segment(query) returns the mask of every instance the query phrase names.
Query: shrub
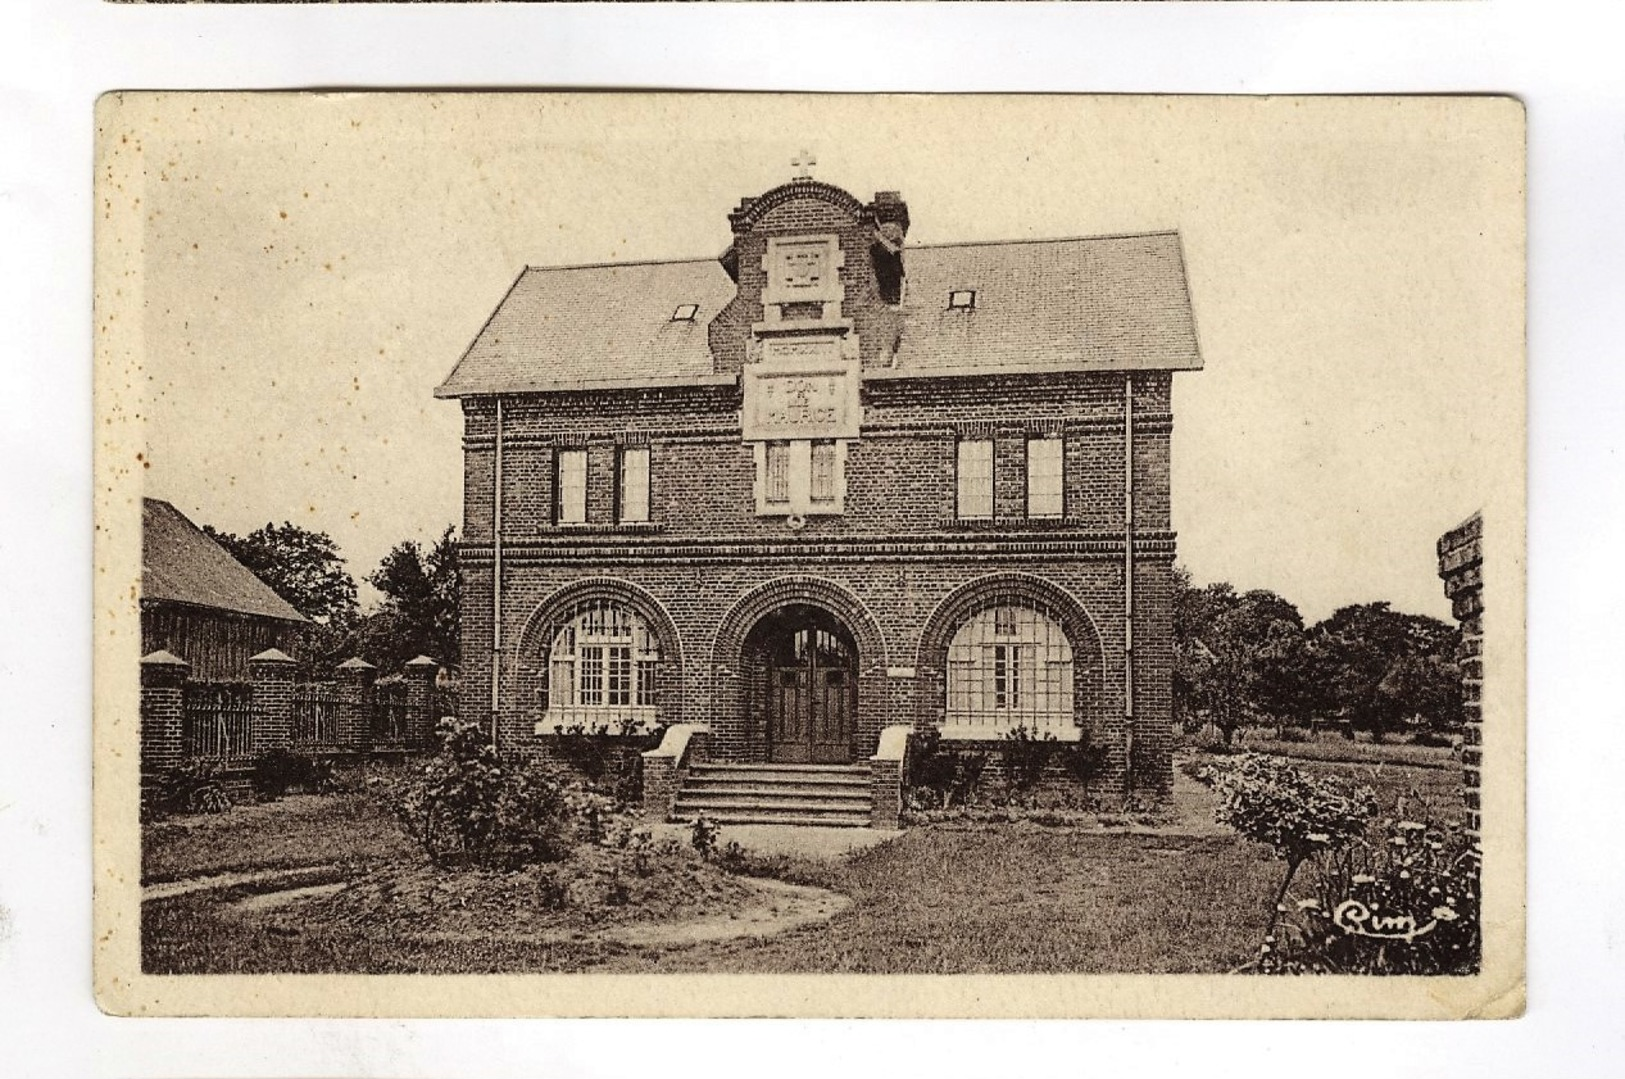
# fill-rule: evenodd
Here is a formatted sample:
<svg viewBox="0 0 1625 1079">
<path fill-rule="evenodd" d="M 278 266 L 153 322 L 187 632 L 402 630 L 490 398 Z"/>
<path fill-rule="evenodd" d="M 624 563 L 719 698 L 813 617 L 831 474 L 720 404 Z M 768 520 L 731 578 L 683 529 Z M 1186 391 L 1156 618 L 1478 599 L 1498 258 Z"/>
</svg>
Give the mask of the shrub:
<svg viewBox="0 0 1625 1079">
<path fill-rule="evenodd" d="M 1282 726 L 1278 732 L 1276 740 L 1287 743 L 1307 743 L 1313 741 L 1313 736 L 1307 728 L 1296 726 Z"/>
<path fill-rule="evenodd" d="M 1276 940 L 1266 941 L 1259 968 L 1271 973 L 1402 974 L 1435 975 L 1472 974 L 1479 969 L 1481 949 L 1480 904 L 1480 853 L 1476 845 L 1460 832 L 1411 821 L 1388 821 L 1374 841 L 1361 841 L 1344 850 L 1315 858 L 1309 896 L 1287 909 Z"/>
<path fill-rule="evenodd" d="M 467 862 L 520 864 L 533 861 L 556 861 L 566 856 L 574 839 L 572 810 L 559 786 L 531 769 L 502 762 L 477 723 L 465 723 L 448 717 L 440 722 L 441 748 L 404 787 L 395 802 L 396 815 L 409 835 L 419 843 L 438 866 L 457 860 Z"/>
<path fill-rule="evenodd" d="M 597 783 L 606 775 L 613 757 L 615 736 L 607 726 L 600 724 L 589 728 L 585 724 L 578 722 L 559 729 L 556 735 L 556 748 L 558 753 L 571 768 L 591 783 Z"/>
<path fill-rule="evenodd" d="M 912 733 L 905 763 L 905 800 L 912 809 L 945 808 L 968 802 L 979 785 L 990 756 L 982 751 L 958 751 L 942 748 L 940 731 L 932 729 Z"/>
<path fill-rule="evenodd" d="M 1339 850 L 1359 838 L 1376 812 L 1376 796 L 1369 786 L 1354 787 L 1336 779 L 1315 777 L 1277 757 L 1248 752 L 1222 765 L 1211 765 L 1204 773 L 1220 799 L 1215 817 L 1248 839 L 1267 845 L 1286 862 L 1286 870 L 1271 907 L 1264 945 L 1270 945 L 1288 888 L 1301 865 L 1315 854 Z"/>
<path fill-rule="evenodd" d="M 220 780 L 220 767 L 217 762 L 201 759 L 188 759 L 162 772 L 145 791 L 144 817 L 150 820 L 177 814 L 218 813 L 230 809 L 231 802 Z"/>
<path fill-rule="evenodd" d="M 1037 788 L 1050 761 L 1062 747 L 1052 732 L 1045 732 L 1041 735 L 1023 726 L 1018 726 L 1005 734 L 999 748 L 1008 786 L 1019 795 L 1029 793 Z"/>
<path fill-rule="evenodd" d="M 1068 771 L 1087 792 L 1104 771 L 1108 760 L 1107 747 L 1093 743 L 1086 730 L 1081 740 L 1073 744 L 1064 755 L 1063 760 Z"/>
<path fill-rule="evenodd" d="M 720 832 L 720 825 L 701 815 L 692 823 L 690 844 L 704 860 L 709 861 L 715 852 Z"/>
<path fill-rule="evenodd" d="M 258 756 L 253 763 L 251 783 L 257 797 L 263 800 L 276 800 L 295 788 L 311 793 L 317 793 L 331 788 L 335 782 L 332 764 L 285 750 L 273 750 Z"/>
</svg>

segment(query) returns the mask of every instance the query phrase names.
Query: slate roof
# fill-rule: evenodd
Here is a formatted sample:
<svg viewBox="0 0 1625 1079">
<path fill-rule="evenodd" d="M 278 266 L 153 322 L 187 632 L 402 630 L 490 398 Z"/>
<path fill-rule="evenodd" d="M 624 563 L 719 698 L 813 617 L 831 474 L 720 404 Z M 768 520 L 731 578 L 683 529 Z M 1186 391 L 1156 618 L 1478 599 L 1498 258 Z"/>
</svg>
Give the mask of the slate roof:
<svg viewBox="0 0 1625 1079">
<path fill-rule="evenodd" d="M 290 621 L 308 621 L 297 611 L 168 502 L 154 499 L 143 499 L 143 541 L 142 600 L 174 602 Z"/>
<path fill-rule="evenodd" d="M 1201 365 L 1179 237 L 1173 232 L 1068 239 L 911 246 L 904 250 L 906 282 L 901 341 L 890 368 L 865 370 L 864 378 L 944 375 L 1013 370 L 1052 371 L 1198 369 Z M 707 343 L 707 323 L 734 297 L 735 285 L 715 259 L 525 269 L 435 396 L 450 397 L 497 392 L 718 381 Z M 975 310 L 948 310 L 949 291 L 976 289 Z M 674 309 L 689 302 L 700 306 L 694 322 L 671 322 Z"/>
</svg>

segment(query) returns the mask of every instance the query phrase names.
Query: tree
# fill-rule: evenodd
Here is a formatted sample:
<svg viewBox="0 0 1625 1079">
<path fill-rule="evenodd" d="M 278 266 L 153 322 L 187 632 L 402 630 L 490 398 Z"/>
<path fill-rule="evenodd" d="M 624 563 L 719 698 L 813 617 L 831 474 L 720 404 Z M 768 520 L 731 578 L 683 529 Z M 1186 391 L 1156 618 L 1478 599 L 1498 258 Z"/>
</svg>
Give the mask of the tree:
<svg viewBox="0 0 1625 1079">
<path fill-rule="evenodd" d="M 343 624 L 353 619 L 357 611 L 357 590 L 334 541 L 328 535 L 285 522 L 279 526 L 269 523 L 242 538 L 204 525 L 203 530 L 276 593 L 306 617 L 316 621 Z"/>
<path fill-rule="evenodd" d="M 1433 726 L 1453 726 L 1459 719 L 1459 675 L 1456 660 L 1460 631 L 1434 618 L 1392 611 L 1386 601 L 1342 607 L 1309 631 L 1331 707 L 1348 719 L 1353 728 L 1370 730 L 1377 740 L 1418 717 Z"/>
<path fill-rule="evenodd" d="M 455 530 L 450 525 L 426 552 L 417 541 L 402 541 L 387 554 L 367 580 L 385 596 L 380 610 L 368 618 L 360 634 L 358 651 L 381 668 L 394 669 L 418 655 L 428 655 L 451 667 L 459 663 L 459 636 L 460 584 Z"/>
<path fill-rule="evenodd" d="M 1257 717 L 1283 719 L 1296 714 L 1305 695 L 1304 674 L 1306 670 L 1302 617 L 1294 605 L 1272 592 L 1260 589 L 1238 594 L 1229 583 L 1218 582 L 1193 590 L 1184 571 L 1177 570 L 1173 619 L 1175 642 L 1174 688 L 1176 707 L 1188 724 L 1201 712 L 1220 729 L 1228 746 L 1237 727 Z"/>
</svg>

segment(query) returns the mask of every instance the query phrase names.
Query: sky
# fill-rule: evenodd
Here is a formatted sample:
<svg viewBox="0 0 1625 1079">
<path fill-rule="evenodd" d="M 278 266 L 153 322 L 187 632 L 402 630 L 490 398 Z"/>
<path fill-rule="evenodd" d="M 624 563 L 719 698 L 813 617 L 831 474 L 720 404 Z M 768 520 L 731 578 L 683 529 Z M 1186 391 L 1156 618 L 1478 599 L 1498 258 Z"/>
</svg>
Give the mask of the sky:
<svg viewBox="0 0 1625 1079">
<path fill-rule="evenodd" d="M 1349 603 L 1386 599 L 1402 610 L 1449 617 L 1433 557 L 1436 537 L 1485 504 L 1522 506 L 1522 112 L 1506 99 L 977 98 L 796 96 L 212 94 L 144 98 L 103 132 L 104 145 L 138 155 L 145 172 L 139 204 L 142 249 L 145 494 L 169 500 L 194 520 L 238 533 L 285 520 L 332 534 L 359 580 L 401 539 L 430 540 L 461 517 L 460 411 L 431 395 L 524 266 L 718 255 L 729 242 L 728 211 L 790 177 L 801 149 L 817 157 L 815 175 L 867 201 L 877 190 L 899 190 L 911 208 L 910 244 L 1180 230 L 1205 370 L 1175 377 L 1172 495 L 1180 561 L 1196 579 L 1278 591 L 1314 621 Z"/>
</svg>

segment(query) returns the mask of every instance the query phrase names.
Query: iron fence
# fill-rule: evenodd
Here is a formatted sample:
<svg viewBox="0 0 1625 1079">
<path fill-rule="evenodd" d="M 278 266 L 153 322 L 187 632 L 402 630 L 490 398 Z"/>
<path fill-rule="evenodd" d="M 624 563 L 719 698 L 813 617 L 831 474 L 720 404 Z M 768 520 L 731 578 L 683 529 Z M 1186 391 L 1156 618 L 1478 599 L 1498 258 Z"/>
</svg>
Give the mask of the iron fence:
<svg viewBox="0 0 1625 1079">
<path fill-rule="evenodd" d="M 336 684 L 331 682 L 296 683 L 293 694 L 291 740 L 296 745 L 330 745 L 338 742 L 338 700 Z"/>
</svg>

